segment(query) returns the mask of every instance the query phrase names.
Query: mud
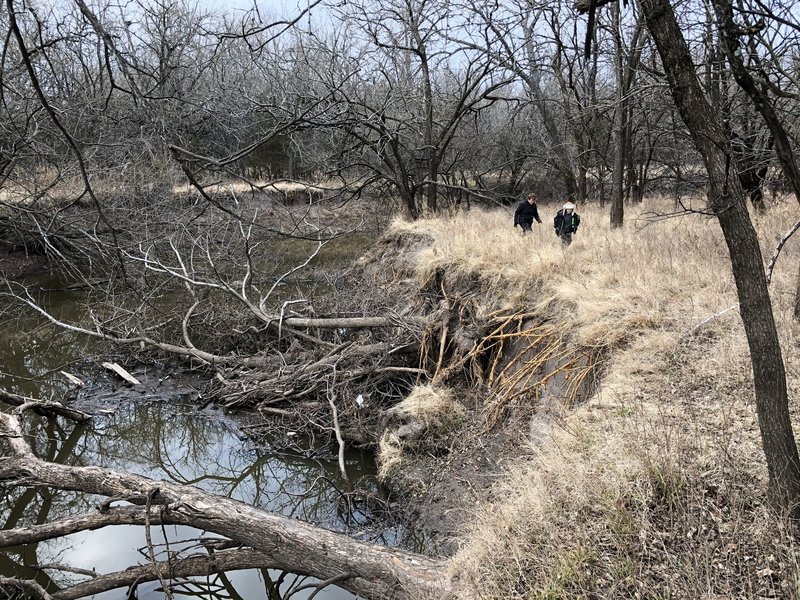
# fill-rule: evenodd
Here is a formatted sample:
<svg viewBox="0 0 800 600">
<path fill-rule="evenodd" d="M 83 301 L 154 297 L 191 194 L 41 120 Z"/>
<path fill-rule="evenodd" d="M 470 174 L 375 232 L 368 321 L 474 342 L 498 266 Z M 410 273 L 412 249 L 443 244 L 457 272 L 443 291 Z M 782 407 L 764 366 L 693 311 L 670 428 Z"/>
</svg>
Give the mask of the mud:
<svg viewBox="0 0 800 600">
<path fill-rule="evenodd" d="M 176 365 L 138 364 L 138 365 L 121 365 L 139 381 L 141 385 L 131 385 L 110 372 L 96 371 L 95 375 L 85 387 L 73 391 L 71 406 L 92 414 L 101 413 L 114 410 L 116 406 L 139 402 L 160 402 L 167 401 L 183 404 L 196 405 L 199 410 L 209 405 L 204 396 L 209 390 L 207 376 L 190 372 Z"/>
</svg>

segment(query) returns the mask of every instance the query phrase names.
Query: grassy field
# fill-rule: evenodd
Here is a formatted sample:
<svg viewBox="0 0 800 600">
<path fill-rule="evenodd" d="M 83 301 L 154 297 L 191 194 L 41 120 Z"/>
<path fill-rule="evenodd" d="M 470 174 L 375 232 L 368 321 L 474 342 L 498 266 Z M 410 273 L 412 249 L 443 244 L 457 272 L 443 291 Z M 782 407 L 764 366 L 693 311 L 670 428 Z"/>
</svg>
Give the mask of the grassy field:
<svg viewBox="0 0 800 600">
<path fill-rule="evenodd" d="M 798 564 L 794 537 L 765 507 L 766 473 L 754 411 L 751 370 L 726 249 L 716 221 L 699 213 L 668 217 L 675 209 L 668 201 L 649 199 L 641 207 L 629 208 L 624 229 L 610 231 L 607 213 L 592 205 L 578 207 L 583 223 L 571 247 L 562 248 L 551 227 L 555 208 L 541 207 L 544 223 L 527 236 L 512 228 L 510 211 L 473 211 L 450 218 L 395 223 L 392 231 L 427 235 L 435 241 L 414 255 L 418 280 L 427 281 L 436 271 L 467 281 L 479 280 L 486 313 L 502 310 L 540 314 L 566 332 L 563 342 L 582 349 L 603 349 L 604 363 L 602 383 L 586 401 L 557 413 L 547 439 L 534 443 L 522 432 L 519 455 L 508 459 L 490 500 L 478 507 L 468 521 L 473 523 L 452 563 L 453 574 L 470 588 L 474 598 L 798 598 Z M 787 365 L 793 414 L 796 418 L 800 362 L 797 356 L 800 328 L 792 317 L 798 258 L 797 242 L 790 239 L 776 266 L 770 287 Z M 795 223 L 798 207 L 788 200 L 765 215 L 754 215 L 767 264 L 779 239 Z"/>
</svg>

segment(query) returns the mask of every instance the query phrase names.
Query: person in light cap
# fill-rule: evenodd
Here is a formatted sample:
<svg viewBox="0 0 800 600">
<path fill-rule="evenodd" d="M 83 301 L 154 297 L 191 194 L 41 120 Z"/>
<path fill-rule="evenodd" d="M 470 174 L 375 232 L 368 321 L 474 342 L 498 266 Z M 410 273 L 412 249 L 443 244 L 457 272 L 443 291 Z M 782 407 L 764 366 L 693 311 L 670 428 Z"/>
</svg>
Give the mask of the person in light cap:
<svg viewBox="0 0 800 600">
<path fill-rule="evenodd" d="M 574 203 L 569 201 L 564 204 L 562 209 L 558 211 L 554 219 L 554 226 L 555 232 L 561 239 L 563 245 L 567 246 L 571 243 L 573 234 L 576 233 L 577 229 L 580 224 L 580 217 L 575 211 L 576 207 Z"/>
</svg>

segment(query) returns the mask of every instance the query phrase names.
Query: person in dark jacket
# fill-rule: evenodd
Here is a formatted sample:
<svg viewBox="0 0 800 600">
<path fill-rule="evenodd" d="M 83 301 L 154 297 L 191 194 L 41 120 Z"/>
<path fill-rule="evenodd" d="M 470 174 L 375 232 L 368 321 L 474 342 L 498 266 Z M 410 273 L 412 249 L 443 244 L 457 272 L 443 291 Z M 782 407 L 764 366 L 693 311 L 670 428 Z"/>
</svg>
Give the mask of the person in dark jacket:
<svg viewBox="0 0 800 600">
<path fill-rule="evenodd" d="M 521 202 L 517 207 L 514 216 L 514 227 L 520 224 L 523 234 L 532 231 L 532 224 L 535 219 L 538 224 L 542 223 L 538 213 L 535 195 L 531 193 L 527 195 L 527 199 Z"/>
<path fill-rule="evenodd" d="M 576 206 L 571 202 L 566 202 L 561 210 L 559 210 L 554 219 L 554 224 L 555 232 L 561 239 L 563 245 L 568 246 L 572 240 L 572 235 L 576 232 L 580 222 L 580 216 L 575 212 Z"/>
</svg>

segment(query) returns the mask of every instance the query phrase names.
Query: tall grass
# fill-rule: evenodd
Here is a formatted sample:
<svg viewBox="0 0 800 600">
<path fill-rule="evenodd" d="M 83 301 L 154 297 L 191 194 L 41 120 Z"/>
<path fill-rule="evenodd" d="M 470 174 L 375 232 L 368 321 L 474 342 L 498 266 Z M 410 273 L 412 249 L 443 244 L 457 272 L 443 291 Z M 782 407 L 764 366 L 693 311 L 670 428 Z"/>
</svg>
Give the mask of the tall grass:
<svg viewBox="0 0 800 600">
<path fill-rule="evenodd" d="M 526 446 L 521 456 L 509 461 L 505 476 L 495 489 L 493 500 L 477 509 L 473 525 L 453 563 L 453 572 L 477 598 L 719 598 L 796 597 L 798 571 L 794 539 L 764 505 L 765 471 L 754 414 L 751 374 L 746 343 L 737 310 L 723 311 L 737 302 L 726 246 L 715 221 L 699 213 L 663 218 L 674 208 L 667 202 L 652 199 L 628 212 L 624 229 L 610 230 L 606 213 L 595 206 L 579 207 L 583 223 L 572 245 L 564 249 L 551 229 L 551 214 L 527 236 L 512 228 L 510 211 L 468 212 L 452 218 L 393 224 L 394 230 L 429 234 L 435 241 L 416 255 L 417 276 L 424 282 L 437 272 L 468 281 L 480 281 L 488 313 L 499 309 L 537 312 L 569 329 L 571 344 L 608 349 L 608 364 L 602 384 L 591 399 L 559 419 L 548 440 Z M 790 241 L 776 266 L 771 289 L 793 395 L 800 387 L 800 363 L 795 354 L 799 328 L 791 318 L 798 255 L 797 244 Z M 768 261 L 776 242 L 796 219 L 796 205 L 788 202 L 754 217 Z"/>
</svg>

